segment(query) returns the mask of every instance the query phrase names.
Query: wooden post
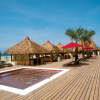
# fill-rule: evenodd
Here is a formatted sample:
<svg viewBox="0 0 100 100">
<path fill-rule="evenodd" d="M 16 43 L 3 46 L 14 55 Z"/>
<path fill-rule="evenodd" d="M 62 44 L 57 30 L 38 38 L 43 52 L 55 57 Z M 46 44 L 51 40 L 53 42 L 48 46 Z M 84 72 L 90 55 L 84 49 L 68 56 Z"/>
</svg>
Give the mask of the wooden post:
<svg viewBox="0 0 100 100">
<path fill-rule="evenodd" d="M 12 60 L 12 53 L 11 55 L 11 62 Z"/>
</svg>

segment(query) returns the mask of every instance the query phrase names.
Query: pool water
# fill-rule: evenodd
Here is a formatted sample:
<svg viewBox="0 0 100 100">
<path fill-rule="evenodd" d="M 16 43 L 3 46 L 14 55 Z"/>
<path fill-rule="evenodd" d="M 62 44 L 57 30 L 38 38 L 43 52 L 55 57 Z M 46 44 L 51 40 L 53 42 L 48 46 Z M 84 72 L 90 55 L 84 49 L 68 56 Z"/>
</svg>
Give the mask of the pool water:
<svg viewBox="0 0 100 100">
<path fill-rule="evenodd" d="M 62 71 L 63 70 L 55 70 L 41 69 L 26 68 L 21 68 L 23 69 L 19 69 L 11 71 L 0 73 L 0 85 L 3 85 L 11 87 L 20 89 L 24 89 L 29 87 L 46 79 L 48 79 L 52 76 Z"/>
</svg>

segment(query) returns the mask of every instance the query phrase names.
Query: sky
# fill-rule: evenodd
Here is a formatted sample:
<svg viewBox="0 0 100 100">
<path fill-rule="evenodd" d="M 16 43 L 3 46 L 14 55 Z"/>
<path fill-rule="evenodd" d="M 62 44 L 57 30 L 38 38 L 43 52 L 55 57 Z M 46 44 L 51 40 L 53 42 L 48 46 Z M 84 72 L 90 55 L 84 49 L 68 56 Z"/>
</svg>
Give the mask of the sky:
<svg viewBox="0 0 100 100">
<path fill-rule="evenodd" d="M 56 45 L 57 44 L 60 42 L 64 45 L 70 42 L 70 38 L 69 37 L 65 35 L 65 31 L 69 28 L 76 29 L 80 26 L 89 30 L 94 30 L 96 31 L 96 35 L 93 38 L 98 46 L 100 46 L 100 41 L 99 37 L 100 37 L 99 31 L 100 25 L 100 1 L 98 0 L 0 0 L 0 50 L 3 52 L 9 48 L 10 47 L 18 43 L 23 40 L 27 36 L 29 36 L 31 40 L 40 44 L 42 44 L 49 40 L 54 44 Z"/>
</svg>

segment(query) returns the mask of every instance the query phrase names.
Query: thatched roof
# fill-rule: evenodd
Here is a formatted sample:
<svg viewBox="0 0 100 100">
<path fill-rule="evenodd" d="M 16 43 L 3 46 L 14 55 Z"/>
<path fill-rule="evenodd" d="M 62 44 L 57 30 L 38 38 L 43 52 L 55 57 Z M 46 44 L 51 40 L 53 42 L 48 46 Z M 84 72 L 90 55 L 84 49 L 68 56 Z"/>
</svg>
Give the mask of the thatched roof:
<svg viewBox="0 0 100 100">
<path fill-rule="evenodd" d="M 80 48 L 79 46 L 78 51 L 82 51 L 83 48 L 81 46 Z M 79 44 L 83 45 L 83 46 L 84 48 L 84 46 L 81 40 L 80 39 Z M 74 51 L 75 51 L 75 50 L 74 49 Z"/>
<path fill-rule="evenodd" d="M 58 43 L 57 46 L 61 51 L 62 52 L 67 53 L 72 52 L 70 49 L 66 48 L 63 49 L 62 47 L 63 47 L 62 43 Z"/>
<path fill-rule="evenodd" d="M 55 53 L 61 52 L 61 50 L 56 46 L 49 41 L 48 41 L 41 46 L 43 47 L 50 52 Z"/>
<path fill-rule="evenodd" d="M 26 37 L 25 40 L 24 40 L 21 42 L 8 49 L 5 53 L 6 54 L 33 54 L 44 53 L 48 53 L 48 51 L 38 44 L 32 41 L 31 41 L 29 37 Z"/>
<path fill-rule="evenodd" d="M 89 46 L 94 48 L 95 50 L 97 48 L 96 44 L 91 38 L 89 41 L 89 44 L 90 42 Z"/>
<path fill-rule="evenodd" d="M 89 46 L 94 48 L 95 50 L 97 48 L 96 43 L 91 39 L 89 39 L 89 41 L 85 43 L 84 47 L 85 47 Z M 83 48 L 79 48 L 80 52 L 82 49 Z M 80 41 L 80 44 L 82 44 L 82 41 Z"/>
<path fill-rule="evenodd" d="M 63 51 L 63 47 L 62 49 L 63 45 L 60 43 L 58 43 L 57 46 L 61 51 Z"/>
</svg>

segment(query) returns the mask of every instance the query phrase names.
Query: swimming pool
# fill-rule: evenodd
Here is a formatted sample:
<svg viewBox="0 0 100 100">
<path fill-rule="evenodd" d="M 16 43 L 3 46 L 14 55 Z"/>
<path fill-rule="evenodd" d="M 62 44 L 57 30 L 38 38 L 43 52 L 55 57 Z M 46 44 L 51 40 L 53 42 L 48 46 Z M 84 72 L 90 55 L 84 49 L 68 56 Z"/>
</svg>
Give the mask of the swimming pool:
<svg viewBox="0 0 100 100">
<path fill-rule="evenodd" d="M 25 95 L 36 89 L 45 84 L 49 82 L 63 74 L 68 71 L 70 70 L 68 69 L 60 69 L 48 68 L 44 68 L 28 67 L 21 67 L 23 68 L 18 68 L 14 69 L 1 72 L 0 73 L 0 89 L 3 90 L 14 93 L 22 95 Z"/>
</svg>

